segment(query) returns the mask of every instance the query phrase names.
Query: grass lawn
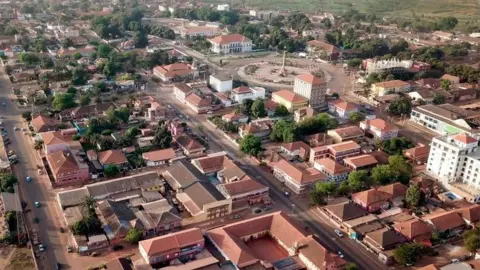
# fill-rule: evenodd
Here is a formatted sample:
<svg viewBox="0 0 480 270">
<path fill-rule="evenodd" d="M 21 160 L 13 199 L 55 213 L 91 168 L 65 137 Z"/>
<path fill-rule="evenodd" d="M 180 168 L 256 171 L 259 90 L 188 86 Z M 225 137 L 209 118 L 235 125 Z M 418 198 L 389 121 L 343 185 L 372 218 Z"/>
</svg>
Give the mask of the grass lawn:
<svg viewBox="0 0 480 270">
<path fill-rule="evenodd" d="M 35 269 L 34 259 L 32 255 L 30 250 L 27 248 L 16 248 L 14 252 L 14 253 L 10 259 L 10 263 L 6 266 L 5 270 L 31 270 Z"/>
<path fill-rule="evenodd" d="M 412 17 L 414 11 L 417 16 L 435 17 L 454 16 L 460 19 L 468 19 L 479 18 L 480 14 L 480 3 L 476 0 L 404 0 L 400 1 L 396 0 L 304 0 L 265 0 L 261 1 L 253 0 L 236 0 L 232 1 L 220 0 L 203 0 L 203 2 L 216 4 L 221 3 L 229 3 L 234 2 L 241 5 L 244 4 L 249 7 L 257 7 L 261 9 L 294 10 L 313 12 L 314 11 L 326 11 L 336 13 L 342 12 L 350 8 L 354 8 L 360 11 L 368 14 L 385 15 L 395 17 Z"/>
</svg>

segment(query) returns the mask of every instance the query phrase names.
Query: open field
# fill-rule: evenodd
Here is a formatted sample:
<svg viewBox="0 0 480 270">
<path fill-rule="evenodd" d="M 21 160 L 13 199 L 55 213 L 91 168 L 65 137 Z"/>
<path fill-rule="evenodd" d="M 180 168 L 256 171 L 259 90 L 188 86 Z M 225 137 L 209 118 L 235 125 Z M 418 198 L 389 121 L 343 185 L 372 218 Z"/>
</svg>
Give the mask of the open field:
<svg viewBox="0 0 480 270">
<path fill-rule="evenodd" d="M 35 269 L 34 259 L 32 256 L 30 249 L 26 248 L 17 248 L 12 252 L 14 252 L 9 259 L 9 264 L 3 269 L 8 270 L 31 270 Z"/>
<path fill-rule="evenodd" d="M 412 17 L 414 11 L 417 16 L 425 15 L 427 17 L 433 17 L 454 16 L 460 19 L 471 19 L 480 18 L 480 3 L 476 0 L 380 0 L 286 0 L 266 0 L 262 1 L 252 0 L 203 0 L 203 2 L 210 3 L 235 3 L 241 5 L 245 5 L 248 7 L 257 7 L 263 9 L 291 10 L 308 11 L 325 11 L 337 13 L 353 8 L 368 14 L 385 15 L 395 17 Z"/>
</svg>

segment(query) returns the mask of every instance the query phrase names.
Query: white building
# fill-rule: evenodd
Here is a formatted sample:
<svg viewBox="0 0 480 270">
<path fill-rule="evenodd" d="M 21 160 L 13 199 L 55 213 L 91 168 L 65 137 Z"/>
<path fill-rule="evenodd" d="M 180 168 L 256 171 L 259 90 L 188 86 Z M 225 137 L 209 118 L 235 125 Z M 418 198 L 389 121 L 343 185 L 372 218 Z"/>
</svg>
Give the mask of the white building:
<svg viewBox="0 0 480 270">
<path fill-rule="evenodd" d="M 249 99 L 253 100 L 260 99 L 264 99 L 265 97 L 265 88 L 259 87 L 252 87 L 243 86 L 233 89 L 231 96 L 231 99 L 241 104 L 244 100 Z"/>
<path fill-rule="evenodd" d="M 476 193 L 471 201 L 478 202 L 480 198 L 480 180 L 480 151 L 478 151 L 478 140 L 465 133 L 460 133 L 455 135 L 437 137 L 432 140 L 430 152 L 427 163 L 427 171 L 437 177 L 444 184 L 448 187 L 452 186 L 463 185 L 469 187 L 468 192 L 471 194 Z"/>
<path fill-rule="evenodd" d="M 268 20 L 273 18 L 274 17 L 279 16 L 279 11 L 273 10 L 250 10 L 249 13 L 249 15 L 256 18 L 260 20 Z"/>
<path fill-rule="evenodd" d="M 208 40 L 211 44 L 211 51 L 215 53 L 222 53 L 224 54 L 233 53 L 250 52 L 252 49 L 252 41 L 246 37 L 240 34 L 228 34 L 226 35 L 218 36 L 214 38 Z"/>
<path fill-rule="evenodd" d="M 470 117 L 471 112 L 450 104 L 435 105 L 431 104 L 419 106 L 413 108 L 410 116 L 410 120 L 427 128 L 441 135 L 456 134 L 456 133 L 465 132 L 474 137 L 479 137 L 479 129 L 476 128 L 476 124 L 470 122 L 476 119 Z"/>
<path fill-rule="evenodd" d="M 294 93 L 304 97 L 308 99 L 310 107 L 315 108 L 322 109 L 326 109 L 327 105 L 325 101 L 325 97 L 327 90 L 327 85 L 325 81 L 311 74 L 303 74 L 299 75 L 295 78 L 294 85 Z"/>
<path fill-rule="evenodd" d="M 229 11 L 230 7 L 229 4 L 220 4 L 218 5 L 217 6 L 217 10 L 220 11 Z"/>
<path fill-rule="evenodd" d="M 372 135 L 375 139 L 383 141 L 386 140 L 397 137 L 399 132 L 399 128 L 394 125 L 382 119 L 377 118 L 372 120 L 367 120 L 360 122 L 360 128 L 366 133 Z"/>
<path fill-rule="evenodd" d="M 232 78 L 222 74 L 211 74 L 209 78 L 209 83 L 212 88 L 218 92 L 227 92 L 232 91 L 233 85 L 233 80 Z"/>
<path fill-rule="evenodd" d="M 216 35 L 218 30 L 218 28 L 216 27 L 202 26 L 195 26 L 191 27 L 182 27 L 180 30 L 180 34 L 182 38 L 195 37 L 211 37 Z"/>
<path fill-rule="evenodd" d="M 374 59 L 368 59 L 364 60 L 363 65 L 365 69 L 367 74 L 376 73 L 380 73 L 388 71 L 395 72 L 403 71 L 404 70 L 412 67 L 413 65 L 413 61 L 409 60 L 399 60 L 395 58 L 394 58 L 390 60 L 383 60 L 377 61 Z"/>
</svg>

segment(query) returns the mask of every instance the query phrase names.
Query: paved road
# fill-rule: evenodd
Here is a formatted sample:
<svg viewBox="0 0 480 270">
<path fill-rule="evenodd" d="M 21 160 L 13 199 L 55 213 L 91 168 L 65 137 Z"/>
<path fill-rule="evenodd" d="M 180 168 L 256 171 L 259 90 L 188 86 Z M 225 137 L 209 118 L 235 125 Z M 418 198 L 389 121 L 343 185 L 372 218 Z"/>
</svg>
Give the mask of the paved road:
<svg viewBox="0 0 480 270">
<path fill-rule="evenodd" d="M 206 115 L 198 115 L 174 98 L 172 88 L 160 88 L 149 80 L 148 87 L 148 91 L 158 96 L 158 99 L 169 104 L 178 111 L 189 116 L 189 126 L 197 133 L 208 136 L 210 149 L 214 152 L 219 151 L 225 151 L 231 155 L 235 160 L 249 175 L 253 176 L 263 184 L 270 187 L 270 195 L 273 200 L 283 204 L 286 209 L 292 209 L 293 202 L 276 189 L 266 177 L 273 177 L 267 174 L 257 166 L 249 161 L 243 154 L 239 152 L 237 148 L 232 142 L 228 140 L 206 121 Z M 384 265 L 377 261 L 376 257 L 367 251 L 356 242 L 347 238 L 339 239 L 335 235 L 331 226 L 319 216 L 315 214 L 307 209 L 299 209 L 296 205 L 295 217 L 306 224 L 318 237 L 320 241 L 325 247 L 334 252 L 341 250 L 348 260 L 357 264 L 362 269 L 387 269 Z M 202 127 L 199 131 L 200 124 Z"/>
<path fill-rule="evenodd" d="M 10 83 L 4 76 L 3 72 L 0 73 L 0 103 L 5 103 L 5 107 L 0 106 L 0 114 L 5 116 L 4 125 L 8 133 L 11 143 L 8 147 L 9 150 L 14 150 L 19 158 L 20 162 L 13 166 L 13 170 L 19 181 L 20 195 L 22 200 L 28 203 L 27 208 L 32 210 L 26 214 L 26 219 L 25 223 L 28 229 L 36 228 L 39 232 L 39 241 L 46 246 L 46 251 L 40 254 L 43 256 L 39 259 L 39 269 L 55 269 L 57 262 L 67 265 L 65 245 L 67 244 L 67 233 L 60 233 L 59 229 L 61 225 L 60 223 L 62 219 L 59 215 L 58 208 L 54 199 L 55 194 L 50 187 L 46 178 L 37 175 L 37 165 L 41 164 L 40 160 L 34 150 L 31 141 L 27 135 L 23 135 L 21 131 L 13 131 L 15 126 L 22 127 L 23 123 L 20 112 L 8 97 L 10 89 Z M 31 176 L 34 180 L 30 183 L 25 182 L 26 176 Z M 33 203 L 37 201 L 41 204 L 41 208 L 35 208 Z M 34 217 L 39 218 L 39 223 L 35 224 L 32 222 Z"/>
</svg>

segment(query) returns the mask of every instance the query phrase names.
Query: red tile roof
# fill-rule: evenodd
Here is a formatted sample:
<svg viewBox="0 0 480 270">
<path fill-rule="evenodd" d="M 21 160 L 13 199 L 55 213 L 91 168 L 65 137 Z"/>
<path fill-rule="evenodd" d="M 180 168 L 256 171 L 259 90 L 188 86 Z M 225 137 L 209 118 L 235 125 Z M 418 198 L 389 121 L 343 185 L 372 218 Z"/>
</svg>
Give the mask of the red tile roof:
<svg viewBox="0 0 480 270">
<path fill-rule="evenodd" d="M 410 85 L 406 82 L 399 80 L 392 80 L 390 81 L 386 81 L 382 82 L 374 83 L 375 87 L 391 88 L 396 87 L 402 87 Z"/>
<path fill-rule="evenodd" d="M 428 216 L 423 217 L 424 220 L 430 221 L 433 226 L 440 232 L 446 231 L 447 230 L 452 229 L 465 225 L 465 222 L 458 212 L 454 211 L 450 211 L 448 212 L 443 212 L 439 214 L 435 214 Z"/>
<path fill-rule="evenodd" d="M 339 52 L 340 50 L 340 49 L 331 44 L 326 43 L 321 41 L 316 40 L 312 40 L 307 42 L 308 45 L 320 48 L 330 53 L 330 54 Z"/>
<path fill-rule="evenodd" d="M 221 45 L 229 44 L 235 42 L 248 42 L 251 40 L 246 37 L 240 34 L 228 34 L 226 35 L 218 36 L 209 40 L 210 42 Z"/>
<path fill-rule="evenodd" d="M 230 183 L 222 184 L 218 185 L 217 188 L 223 193 L 227 193 L 223 195 L 225 195 L 234 196 L 244 194 L 250 192 L 257 191 L 262 189 L 269 188 L 250 178 L 248 178 L 243 180 Z"/>
<path fill-rule="evenodd" d="M 47 160 L 48 160 L 52 170 L 55 174 L 71 172 L 79 169 L 79 166 L 73 155 L 71 151 L 67 150 L 68 151 L 58 151 L 47 155 Z"/>
<path fill-rule="evenodd" d="M 271 95 L 277 96 L 285 100 L 286 101 L 293 103 L 300 103 L 308 101 L 305 97 L 299 95 L 294 93 L 294 92 L 287 90 L 281 90 L 279 91 L 273 92 L 273 94 Z"/>
<path fill-rule="evenodd" d="M 369 206 L 375 203 L 379 202 L 386 201 L 391 198 L 390 194 L 377 189 L 370 189 L 368 190 L 352 194 L 352 200 L 362 202 L 365 206 Z"/>
<path fill-rule="evenodd" d="M 316 163 L 322 166 L 325 171 L 330 175 L 334 175 L 332 176 L 344 174 L 350 172 L 350 169 L 333 160 L 329 158 L 323 158 L 315 161 L 315 163 Z"/>
<path fill-rule="evenodd" d="M 319 181 L 325 180 L 327 179 L 326 175 L 319 171 L 313 168 L 306 169 L 302 169 L 298 168 L 289 162 L 283 159 L 279 161 L 272 164 L 272 167 L 277 168 L 289 176 L 295 181 L 299 184 L 304 184 L 313 183 Z"/>
<path fill-rule="evenodd" d="M 462 133 L 452 136 L 452 140 L 453 139 L 462 143 L 467 144 L 474 143 L 478 142 L 478 140 L 472 137 L 465 133 Z"/>
<path fill-rule="evenodd" d="M 398 130 L 398 128 L 394 125 L 382 119 L 377 118 L 377 119 L 370 120 L 366 120 L 364 121 L 366 124 L 376 128 L 384 132 L 390 132 L 388 131 Z"/>
<path fill-rule="evenodd" d="M 46 132 L 42 134 L 42 135 L 43 140 L 46 146 L 51 145 L 64 144 L 67 142 L 60 131 L 53 131 L 51 132 Z"/>
<path fill-rule="evenodd" d="M 329 104 L 339 109 L 346 111 L 352 111 L 358 109 L 358 107 L 356 104 L 342 100 L 338 99 L 339 100 L 330 101 Z"/>
<path fill-rule="evenodd" d="M 144 160 L 149 161 L 162 161 L 169 160 L 175 157 L 175 151 L 171 148 L 167 148 L 169 149 L 164 149 L 147 152 L 143 153 L 142 156 Z"/>
<path fill-rule="evenodd" d="M 192 229 L 183 230 L 175 233 L 171 233 L 163 236 L 156 237 L 151 239 L 140 241 L 139 244 L 145 251 L 149 255 L 161 254 L 167 252 L 179 251 L 183 248 L 196 244 L 200 242 L 204 242 L 204 239 L 200 229 L 198 228 L 190 228 Z"/>
<path fill-rule="evenodd" d="M 378 164 L 378 162 L 375 157 L 369 154 L 365 154 L 359 156 L 346 158 L 344 159 L 344 163 L 349 165 L 353 167 L 354 168 L 359 168 Z"/>
<path fill-rule="evenodd" d="M 403 196 L 406 194 L 408 187 L 402 184 L 397 182 L 398 183 L 395 183 L 379 187 L 378 190 L 381 191 L 382 191 L 388 194 L 393 198 L 401 196 Z"/>
<path fill-rule="evenodd" d="M 464 219 L 474 223 L 480 221 L 480 205 L 475 204 L 470 206 L 460 208 L 454 211 L 458 212 L 463 218 Z"/>
<path fill-rule="evenodd" d="M 412 219 L 403 222 L 397 223 L 393 225 L 396 231 L 400 232 L 402 234 L 410 240 L 422 235 L 431 234 L 432 231 L 432 227 L 420 220 L 416 219 Z"/>
<path fill-rule="evenodd" d="M 307 83 L 312 85 L 316 85 L 325 83 L 325 81 L 320 78 L 315 76 L 311 74 L 300 74 L 302 75 L 297 75 L 296 78 L 297 79 L 301 80 Z"/>
<path fill-rule="evenodd" d="M 106 150 L 108 151 L 103 151 L 98 153 L 98 161 L 103 165 L 120 165 L 128 162 L 128 161 L 124 154 L 121 150 Z"/>
</svg>

